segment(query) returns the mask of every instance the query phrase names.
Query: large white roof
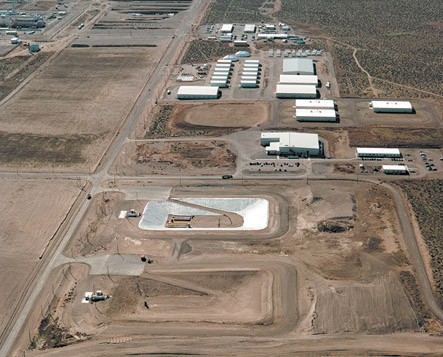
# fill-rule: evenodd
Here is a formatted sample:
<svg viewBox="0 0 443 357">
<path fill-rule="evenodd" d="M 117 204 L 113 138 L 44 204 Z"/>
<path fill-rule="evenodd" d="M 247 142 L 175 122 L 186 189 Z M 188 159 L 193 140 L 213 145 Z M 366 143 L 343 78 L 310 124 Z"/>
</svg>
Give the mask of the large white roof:
<svg viewBox="0 0 443 357">
<path fill-rule="evenodd" d="M 398 171 L 407 171 L 408 169 L 408 167 L 404 165 L 382 165 L 383 170 Z"/>
<path fill-rule="evenodd" d="M 318 76 L 316 75 L 293 75 L 281 74 L 280 77 L 279 83 L 284 84 L 312 84 L 317 85 L 318 81 Z"/>
<path fill-rule="evenodd" d="M 223 24 L 221 30 L 221 32 L 226 32 L 231 33 L 233 29 L 233 24 Z"/>
<path fill-rule="evenodd" d="M 244 31 L 245 32 L 255 32 L 256 27 L 255 24 L 245 24 Z"/>
<path fill-rule="evenodd" d="M 245 64 L 248 63 L 260 63 L 260 61 L 255 59 L 247 59 L 246 61 L 245 59 Z"/>
<path fill-rule="evenodd" d="M 178 90 L 177 95 L 213 95 L 217 96 L 218 94 L 218 87 L 204 86 L 180 86 Z"/>
<path fill-rule="evenodd" d="M 386 109 L 407 109 L 412 110 L 412 106 L 410 102 L 408 101 L 372 101 L 371 103 L 373 108 Z"/>
<path fill-rule="evenodd" d="M 357 153 L 360 154 L 389 154 L 398 155 L 400 154 L 400 150 L 396 148 L 357 148 Z"/>
<path fill-rule="evenodd" d="M 286 74 L 294 73 L 298 72 L 303 73 L 307 73 L 314 74 L 313 60 L 309 59 L 301 58 L 291 58 L 289 59 L 284 59 L 283 62 L 283 73 Z"/>
<path fill-rule="evenodd" d="M 279 147 L 291 147 L 311 149 L 319 149 L 319 145 L 318 134 L 305 133 L 287 132 L 265 132 L 261 134 L 261 139 L 279 139 Z"/>
<path fill-rule="evenodd" d="M 287 94 L 316 94 L 316 86 L 314 85 L 295 85 L 281 84 L 277 84 L 276 88 L 276 92 L 278 93 Z"/>
<path fill-rule="evenodd" d="M 297 108 L 296 111 L 296 117 L 303 117 L 322 118 L 336 118 L 336 113 L 334 109 L 301 109 Z"/>
<path fill-rule="evenodd" d="M 300 99 L 296 99 L 295 104 L 296 108 L 303 108 L 334 109 L 335 105 L 334 100 L 320 100 Z"/>
</svg>

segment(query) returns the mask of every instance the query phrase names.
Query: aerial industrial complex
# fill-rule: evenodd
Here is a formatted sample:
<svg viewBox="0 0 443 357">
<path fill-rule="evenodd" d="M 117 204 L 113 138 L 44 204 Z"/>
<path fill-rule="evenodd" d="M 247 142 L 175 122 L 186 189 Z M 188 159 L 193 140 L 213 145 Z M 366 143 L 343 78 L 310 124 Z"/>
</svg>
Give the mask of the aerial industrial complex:
<svg viewBox="0 0 443 357">
<path fill-rule="evenodd" d="M 2 4 L 0 20 L 0 141 L 0 281 L 0 357 L 18 356 L 229 355 L 304 356 L 441 355 L 443 328 L 443 264 L 441 260 L 441 218 L 443 154 L 441 98 L 427 88 L 385 76 L 403 73 L 404 58 L 374 64 L 357 31 L 344 38 L 337 35 L 337 24 L 356 15 L 345 11 L 339 20 L 321 11 L 322 1 L 313 3 L 311 11 L 298 1 L 299 13 L 291 13 L 294 1 L 161 0 L 69 1 L 14 0 Z M 416 16 L 411 24 L 406 20 L 375 28 L 380 39 L 406 44 L 423 38 L 414 30 L 424 15 Z M 362 5 L 368 17 L 394 18 L 389 6 L 383 14 L 375 13 L 376 3 Z M 439 21 L 426 21 L 427 37 Z M 344 5 L 333 1 L 330 8 Z"/>
</svg>

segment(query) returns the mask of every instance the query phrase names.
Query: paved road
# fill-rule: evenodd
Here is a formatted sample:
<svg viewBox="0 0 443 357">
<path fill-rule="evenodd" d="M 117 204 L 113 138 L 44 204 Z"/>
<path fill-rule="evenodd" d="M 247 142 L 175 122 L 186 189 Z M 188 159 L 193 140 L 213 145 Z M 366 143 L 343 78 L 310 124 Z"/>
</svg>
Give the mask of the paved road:
<svg viewBox="0 0 443 357">
<path fill-rule="evenodd" d="M 196 0 L 185 14 L 180 28 L 161 59 L 146 86 L 147 90 L 142 92 L 142 97 L 137 100 L 128 124 L 118 138 L 116 143 L 113 144 L 103 164 L 97 174 L 87 176 L 92 185 L 91 195 L 101 191 L 100 184 L 109 177 L 107 173 L 112 164 L 122 148 L 127 138 L 132 131 L 143 110 L 152 98 L 150 88 L 154 88 L 161 83 L 165 73 L 165 69 L 175 55 L 180 43 L 191 31 L 194 19 L 199 15 L 199 11 L 204 4 L 204 0 Z M 91 202 L 90 200 L 85 200 L 80 209 L 51 259 L 43 272 L 38 279 L 34 288 L 6 339 L 0 350 L 0 357 L 6 357 L 12 347 L 14 342 L 18 336 L 40 292 L 46 283 L 51 271 L 56 265 L 58 260 L 62 255 L 63 251 L 80 222 Z"/>
</svg>

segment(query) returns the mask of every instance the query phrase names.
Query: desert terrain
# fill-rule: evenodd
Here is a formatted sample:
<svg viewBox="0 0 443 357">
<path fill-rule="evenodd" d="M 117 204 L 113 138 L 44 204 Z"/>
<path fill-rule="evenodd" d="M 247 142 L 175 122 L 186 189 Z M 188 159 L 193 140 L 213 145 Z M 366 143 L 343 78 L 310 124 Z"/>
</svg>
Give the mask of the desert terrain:
<svg viewBox="0 0 443 357">
<path fill-rule="evenodd" d="M 434 41 L 438 23 L 429 3 L 415 19 L 400 11 L 391 16 L 394 22 L 381 24 L 387 15 L 374 19 L 378 4 L 351 4 L 356 13 L 350 20 L 342 0 L 333 6 L 322 0 L 311 9 L 301 2 L 257 0 L 109 1 L 88 2 L 71 0 L 65 2 L 32 0 L 17 3 L 17 11 L 41 15 L 46 27 L 14 29 L 21 42 L 14 45 L 6 31 L 0 31 L 0 218 L 1 278 L 4 283 L 0 298 L 0 356 L 245 355 L 353 356 L 360 355 L 441 355 L 443 328 L 441 238 L 441 174 L 443 170 L 441 88 L 435 81 L 438 65 L 435 43 L 415 42 L 420 31 Z M 297 121 L 294 99 L 276 98 L 276 88 L 286 57 L 310 57 L 317 76 L 316 97 L 333 100 L 337 121 Z M 268 154 L 260 139 L 263 132 L 318 133 L 319 154 Z M 218 59 L 246 50 L 232 62 L 227 86 L 218 89 L 217 98 L 181 100 L 177 95 L 180 86 L 209 86 Z M 375 113 L 369 105 L 372 99 L 410 101 L 413 113 Z M 240 85 L 247 58 L 260 61 L 255 89 Z M 360 157 L 355 148 L 400 148 L 400 157 Z M 258 36 L 266 31 L 266 24 L 288 39 L 264 40 Z M 224 23 L 233 23 L 232 41 L 220 40 Z M 405 174 L 388 174 L 385 165 L 405 166 Z M 420 77 L 419 68 L 410 68 L 415 57 L 427 74 Z M 257 25 L 254 34 L 243 31 L 245 22 Z M 340 13 L 335 24 L 323 12 Z M 371 19 L 358 25 L 365 8 Z M 414 42 L 414 51 L 404 52 L 405 44 Z M 40 45 L 39 53 L 30 52 L 31 43 Z M 0 2 L 0 9 L 9 10 L 11 3 Z M 386 3 L 387 14 L 399 5 Z M 435 50 L 424 65 L 427 52 Z"/>
</svg>

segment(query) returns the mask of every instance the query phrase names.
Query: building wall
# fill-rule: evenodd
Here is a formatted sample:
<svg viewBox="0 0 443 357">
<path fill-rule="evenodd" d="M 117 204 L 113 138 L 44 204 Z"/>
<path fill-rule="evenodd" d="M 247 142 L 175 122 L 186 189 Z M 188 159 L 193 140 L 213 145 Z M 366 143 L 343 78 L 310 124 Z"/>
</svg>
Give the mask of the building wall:
<svg viewBox="0 0 443 357">
<path fill-rule="evenodd" d="M 385 109 L 377 108 L 373 108 L 373 111 L 376 113 L 411 113 L 414 111 L 411 109 L 393 108 L 392 109 L 390 108 Z"/>
<path fill-rule="evenodd" d="M 309 98 L 313 98 L 313 99 L 317 98 L 317 94 L 305 94 L 287 93 L 276 93 L 276 97 L 279 98 L 290 98 L 294 99 L 301 98 L 299 99 Z"/>
</svg>

